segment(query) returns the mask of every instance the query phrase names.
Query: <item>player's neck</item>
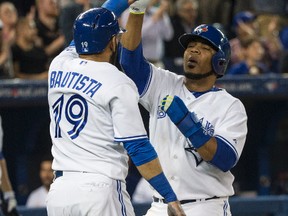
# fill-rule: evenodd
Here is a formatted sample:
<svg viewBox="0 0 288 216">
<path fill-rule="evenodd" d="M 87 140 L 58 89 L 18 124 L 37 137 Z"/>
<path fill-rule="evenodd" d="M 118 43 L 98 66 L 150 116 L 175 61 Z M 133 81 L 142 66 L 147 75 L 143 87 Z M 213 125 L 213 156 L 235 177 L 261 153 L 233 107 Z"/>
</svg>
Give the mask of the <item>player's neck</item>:
<svg viewBox="0 0 288 216">
<path fill-rule="evenodd" d="M 203 79 L 197 80 L 195 80 L 186 78 L 185 80 L 185 84 L 186 88 L 190 91 L 200 92 L 204 92 L 210 90 L 215 84 L 216 78 L 215 78 L 211 76 Z"/>
<path fill-rule="evenodd" d="M 102 53 L 98 54 L 84 55 L 80 55 L 78 56 L 82 59 L 89 60 L 97 62 L 109 62 L 110 58 L 110 56 L 103 54 L 105 53 Z"/>
</svg>

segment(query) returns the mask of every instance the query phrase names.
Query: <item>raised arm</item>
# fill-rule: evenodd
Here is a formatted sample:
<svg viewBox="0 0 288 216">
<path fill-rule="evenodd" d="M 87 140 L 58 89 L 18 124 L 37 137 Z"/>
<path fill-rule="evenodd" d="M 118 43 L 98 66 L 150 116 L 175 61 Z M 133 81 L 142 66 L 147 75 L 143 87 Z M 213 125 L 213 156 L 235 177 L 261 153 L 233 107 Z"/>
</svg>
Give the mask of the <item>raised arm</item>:
<svg viewBox="0 0 288 216">
<path fill-rule="evenodd" d="M 133 51 L 138 47 L 141 41 L 142 27 L 144 15 L 144 13 L 142 14 L 138 14 L 132 13 L 130 12 L 127 23 L 125 29 L 126 27 L 127 32 L 122 36 L 121 41 L 122 46 L 128 50 Z"/>
<path fill-rule="evenodd" d="M 143 19 L 146 8 L 150 0 L 139 0 L 130 5 L 129 10 L 130 11 L 127 23 L 125 27 L 127 31 L 123 34 L 121 39 L 121 43 L 119 47 L 119 62 L 122 68 L 126 75 L 132 79 L 136 85 L 138 89 L 139 95 L 143 94 L 148 83 L 151 73 L 149 64 L 144 57 L 141 42 L 141 35 Z M 126 7 L 121 6 L 117 7 L 112 3 L 119 5 L 121 1 L 125 4 L 124 0 L 120 0 L 115 3 L 116 0 L 108 0 L 102 6 L 111 11 L 112 11 L 119 16 L 124 10 L 123 9 L 128 8 L 128 4 Z"/>
</svg>

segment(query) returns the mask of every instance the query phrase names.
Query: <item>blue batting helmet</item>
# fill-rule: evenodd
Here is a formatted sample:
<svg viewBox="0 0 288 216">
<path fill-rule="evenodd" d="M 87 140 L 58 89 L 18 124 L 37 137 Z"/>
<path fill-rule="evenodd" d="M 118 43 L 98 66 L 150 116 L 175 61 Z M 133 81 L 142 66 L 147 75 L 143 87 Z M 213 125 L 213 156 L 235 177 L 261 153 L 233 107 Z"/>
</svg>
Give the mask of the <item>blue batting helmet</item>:
<svg viewBox="0 0 288 216">
<path fill-rule="evenodd" d="M 78 54 L 90 54 L 101 53 L 105 49 L 112 37 L 118 34 L 123 32 L 118 23 L 117 18 L 112 12 L 104 8 L 93 8 L 79 15 L 76 19 L 74 23 L 74 39 L 76 50 Z"/>
<path fill-rule="evenodd" d="M 213 55 L 212 60 L 212 65 L 213 69 L 217 75 L 218 77 L 222 77 L 224 75 L 230 59 L 231 51 L 230 45 L 228 40 L 224 34 L 218 29 L 210 25 L 202 24 L 197 27 L 190 33 L 183 34 L 183 35 L 179 37 L 179 43 L 186 49 L 187 45 L 192 41 L 196 39 L 203 39 L 209 43 L 217 52 Z"/>
</svg>

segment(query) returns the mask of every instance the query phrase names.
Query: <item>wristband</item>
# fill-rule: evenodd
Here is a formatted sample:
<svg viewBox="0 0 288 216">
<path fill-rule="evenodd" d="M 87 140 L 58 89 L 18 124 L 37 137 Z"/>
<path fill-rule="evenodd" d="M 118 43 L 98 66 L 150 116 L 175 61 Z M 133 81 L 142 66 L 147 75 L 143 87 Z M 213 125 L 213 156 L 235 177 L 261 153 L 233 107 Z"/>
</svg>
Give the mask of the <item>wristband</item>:
<svg viewBox="0 0 288 216">
<path fill-rule="evenodd" d="M 155 176 L 149 180 L 148 181 L 151 186 L 164 198 L 166 202 L 170 202 L 177 201 L 177 197 L 167 179 L 163 172 L 156 176 Z"/>
</svg>

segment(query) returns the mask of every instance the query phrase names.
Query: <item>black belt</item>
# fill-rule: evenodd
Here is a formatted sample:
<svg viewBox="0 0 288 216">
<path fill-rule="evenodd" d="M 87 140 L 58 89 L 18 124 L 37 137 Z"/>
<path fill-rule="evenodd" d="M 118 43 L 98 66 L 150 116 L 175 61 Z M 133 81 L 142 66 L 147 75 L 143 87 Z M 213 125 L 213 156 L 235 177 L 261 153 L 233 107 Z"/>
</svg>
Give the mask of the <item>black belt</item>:
<svg viewBox="0 0 288 216">
<path fill-rule="evenodd" d="M 206 201 L 214 199 L 217 199 L 221 197 L 214 196 L 214 197 L 207 198 L 203 199 L 195 199 L 181 200 L 180 203 L 183 204 L 196 202 L 201 201 Z M 153 201 L 155 202 L 159 202 L 167 204 L 168 203 L 164 200 L 166 199 L 161 199 L 153 196 Z"/>
</svg>

